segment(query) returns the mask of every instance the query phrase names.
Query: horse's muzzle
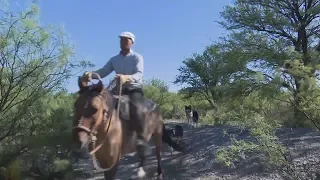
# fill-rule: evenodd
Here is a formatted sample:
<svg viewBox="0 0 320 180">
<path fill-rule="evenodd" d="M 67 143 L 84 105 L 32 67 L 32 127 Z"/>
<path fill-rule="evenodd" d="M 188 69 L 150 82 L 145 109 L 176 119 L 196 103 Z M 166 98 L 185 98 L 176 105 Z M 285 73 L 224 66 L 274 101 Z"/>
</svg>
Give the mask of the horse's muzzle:
<svg viewBox="0 0 320 180">
<path fill-rule="evenodd" d="M 88 150 L 89 140 L 89 134 L 85 131 L 79 130 L 81 131 L 75 131 L 73 136 L 72 151 L 81 151 Z"/>
</svg>

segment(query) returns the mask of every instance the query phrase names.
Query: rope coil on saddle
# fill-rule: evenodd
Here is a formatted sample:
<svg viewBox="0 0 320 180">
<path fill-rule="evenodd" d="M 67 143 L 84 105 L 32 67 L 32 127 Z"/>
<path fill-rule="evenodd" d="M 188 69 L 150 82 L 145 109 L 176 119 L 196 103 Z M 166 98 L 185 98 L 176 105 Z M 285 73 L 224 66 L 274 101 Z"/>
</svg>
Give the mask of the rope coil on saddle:
<svg viewBox="0 0 320 180">
<path fill-rule="evenodd" d="M 109 121 L 105 137 L 100 144 L 96 147 L 96 142 L 97 138 L 96 136 L 96 132 L 92 134 L 91 132 L 91 136 L 92 146 L 93 150 L 88 154 L 92 155 L 93 160 L 93 164 L 95 168 L 98 172 L 103 172 L 111 170 L 117 163 L 114 163 L 111 167 L 107 168 L 102 168 L 98 165 L 96 156 L 95 155 L 95 154 L 103 145 L 108 136 L 107 136 L 111 123 L 112 119 L 112 115 L 111 114 Z M 122 83 L 120 77 L 119 80 L 119 91 L 118 95 L 119 99 L 119 101 L 122 95 Z M 117 105 L 116 118 L 118 118 L 119 120 L 120 106 L 120 102 L 118 102 Z M 111 86 L 115 84 L 116 87 L 117 81 L 114 78 L 111 83 L 107 86 L 107 89 L 111 88 Z M 100 82 L 102 80 L 99 74 L 93 72 L 92 74 L 96 75 Z M 121 156 L 121 152 L 119 152 L 119 156 L 118 158 L 120 161 Z"/>
</svg>

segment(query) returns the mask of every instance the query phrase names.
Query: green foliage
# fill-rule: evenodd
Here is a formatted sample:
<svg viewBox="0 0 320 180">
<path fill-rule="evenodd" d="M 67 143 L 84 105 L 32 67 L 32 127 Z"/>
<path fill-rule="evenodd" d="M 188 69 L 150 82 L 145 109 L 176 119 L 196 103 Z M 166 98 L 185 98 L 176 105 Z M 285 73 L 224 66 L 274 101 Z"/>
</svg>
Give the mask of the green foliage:
<svg viewBox="0 0 320 180">
<path fill-rule="evenodd" d="M 54 172 L 58 172 L 63 171 L 69 168 L 70 168 L 71 164 L 70 165 L 70 161 L 67 160 L 55 159 L 53 165 L 54 163 Z"/>
<path fill-rule="evenodd" d="M 28 131 L 31 129 L 24 127 L 28 126 L 32 129 L 44 124 L 44 118 L 40 118 L 39 115 L 48 115 L 49 111 L 47 107 L 42 107 L 48 105 L 48 99 L 45 99 L 47 94 L 61 90 L 66 79 L 72 75 L 72 71 L 78 62 L 72 60 L 73 53 L 71 47 L 67 42 L 64 33 L 59 29 L 51 26 L 49 27 L 40 26 L 37 19 L 38 9 L 37 5 L 32 5 L 29 9 L 20 13 L 13 14 L 5 11 L 0 18 L 1 29 L 0 32 L 2 57 L 0 62 L 2 67 L 0 73 L 1 78 L 0 85 L 1 89 L 0 108 L 0 127 L 2 130 L 0 134 L 0 141 L 16 136 L 18 132 L 28 136 L 31 132 L 21 132 L 25 130 Z M 33 127 L 30 127 L 35 118 L 43 122 L 36 122 Z M 44 111 L 40 113 L 39 108 Z"/>
<path fill-rule="evenodd" d="M 172 118 L 179 119 L 184 116 L 184 107 L 185 103 L 180 94 L 174 93 L 168 91 L 168 85 L 163 81 L 155 78 L 145 82 L 144 89 L 145 96 L 150 99 L 157 103 L 157 104 L 160 108 L 161 112 L 162 112 L 164 117 L 170 119 Z"/>
<path fill-rule="evenodd" d="M 223 19 L 220 23 L 228 30 L 232 30 L 228 37 L 221 38 L 222 48 L 235 55 L 231 59 L 246 63 L 246 69 L 241 69 L 239 74 L 243 75 L 239 78 L 232 78 L 231 83 L 227 84 L 223 96 L 219 97 L 219 108 L 214 115 L 215 122 L 237 126 L 248 130 L 255 141 L 244 141 L 234 140 L 229 147 L 220 149 L 217 155 L 217 161 L 228 166 L 233 166 L 245 154 L 259 153 L 266 165 L 278 167 L 288 163 L 286 156 L 288 149 L 279 143 L 274 133 L 277 127 L 308 127 L 319 128 L 318 102 L 319 85 L 318 80 L 319 53 L 314 45 L 319 43 L 319 37 L 315 31 L 308 31 L 312 29 L 319 31 L 319 22 L 316 17 L 320 15 L 319 2 L 315 1 L 297 1 L 285 0 L 281 1 L 267 0 L 260 1 L 252 0 L 238 0 L 232 5 L 228 5 L 221 14 Z"/>
<path fill-rule="evenodd" d="M 158 104 L 160 107 L 164 105 L 168 100 L 170 94 L 168 90 L 168 85 L 167 87 L 166 83 L 158 79 L 152 79 L 146 82 L 145 83 L 144 88 L 144 92 L 146 96 Z"/>
<path fill-rule="evenodd" d="M 175 80 L 175 84 L 181 84 L 187 86 L 181 91 L 188 100 L 198 98 L 195 103 L 199 105 L 202 100 L 206 100 L 209 105 L 202 119 L 202 123 L 232 125 L 249 131 L 254 141 L 244 141 L 233 139 L 230 147 L 219 149 L 217 156 L 217 161 L 231 167 L 246 154 L 260 153 L 263 161 L 268 165 L 278 167 L 288 162 L 286 158 L 287 149 L 280 144 L 275 135 L 275 130 L 280 127 L 305 127 L 320 128 L 320 118 L 317 107 L 319 107 L 319 46 L 319 25 L 320 2 L 316 1 L 288 0 L 277 1 L 273 0 L 236 0 L 234 4 L 226 6 L 223 12 L 221 12 L 222 19 L 219 23 L 230 32 L 227 37 L 222 37 L 219 41 L 207 47 L 203 53 L 196 54 L 183 61 L 183 65 L 178 69 L 179 73 Z"/>
<path fill-rule="evenodd" d="M 70 143 L 70 133 L 74 96 L 64 91 L 64 86 L 68 78 L 73 75 L 75 70 L 84 68 L 87 64 L 81 60 L 81 62 L 74 60 L 73 47 L 69 44 L 67 35 L 61 28 L 53 26 L 41 26 L 39 20 L 39 9 L 36 4 L 32 4 L 26 9 L 22 11 L 14 13 L 7 10 L 1 2 L 0 9 L 0 50 L 1 54 L 0 63 L 0 130 L 0 166 L 6 167 L 15 162 L 27 153 L 29 153 L 40 159 L 38 149 L 44 146 L 51 148 L 58 144 L 67 147 Z M 19 168 L 14 171 L 27 171 L 27 169 Z M 13 173 L 18 175 L 18 172 Z"/>
<path fill-rule="evenodd" d="M 258 145 L 254 143 L 250 142 L 242 141 L 238 141 L 234 139 L 232 139 L 232 144 L 228 149 L 224 148 L 219 149 L 218 153 L 217 151 L 216 159 L 217 163 L 220 163 L 228 167 L 230 167 L 234 166 L 234 162 L 237 161 L 241 160 L 241 154 L 244 152 L 252 152 L 259 147 L 258 146 Z"/>
<path fill-rule="evenodd" d="M 231 79 L 242 75 L 237 74 L 243 69 L 245 64 L 239 61 L 235 61 L 231 59 L 233 55 L 229 52 L 224 50 L 219 44 L 207 47 L 205 51 L 201 54 L 194 54 L 192 58 L 188 58 L 183 62 L 183 66 L 178 69 L 180 73 L 176 78 L 174 82 L 176 84 L 187 85 L 187 87 L 182 91 L 190 95 L 190 97 L 194 96 L 199 96 L 208 101 L 212 108 L 216 110 L 216 103 L 224 93 L 226 86 L 230 83 Z"/>
<path fill-rule="evenodd" d="M 280 165 L 285 162 L 284 156 L 286 149 L 280 144 L 275 136 L 275 132 L 276 128 L 281 127 L 281 120 L 275 111 L 279 106 L 277 106 L 277 101 L 273 102 L 261 96 L 259 92 L 255 92 L 246 97 L 240 98 L 226 104 L 228 110 L 225 114 L 221 113 L 216 119 L 221 119 L 225 118 L 229 119 L 223 123 L 227 124 L 240 127 L 240 128 L 249 130 L 250 136 L 253 137 L 254 141 L 233 139 L 230 147 L 220 149 L 217 154 L 217 161 L 228 166 L 234 166 L 234 162 L 243 160 L 243 154 L 250 155 L 260 153 L 259 158 L 264 162 L 266 166 L 270 165 L 271 166 Z"/>
</svg>

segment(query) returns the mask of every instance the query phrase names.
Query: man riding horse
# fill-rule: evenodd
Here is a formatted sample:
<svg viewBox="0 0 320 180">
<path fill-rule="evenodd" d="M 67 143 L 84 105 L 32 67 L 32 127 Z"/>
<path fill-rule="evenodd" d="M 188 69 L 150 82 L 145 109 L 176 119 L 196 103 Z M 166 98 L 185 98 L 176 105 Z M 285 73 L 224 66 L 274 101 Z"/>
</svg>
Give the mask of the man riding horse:
<svg viewBox="0 0 320 180">
<path fill-rule="evenodd" d="M 143 133 L 145 131 L 143 123 L 143 118 L 141 114 L 142 113 L 138 113 L 137 104 L 143 104 L 145 100 L 144 95 L 142 88 L 143 77 L 144 67 L 144 63 L 143 56 L 138 53 L 133 51 L 131 48 L 135 41 L 135 36 L 130 32 L 124 32 L 119 35 L 120 41 L 120 46 L 121 50 L 120 53 L 114 56 L 100 69 L 96 71 L 92 72 L 85 72 L 83 76 L 89 80 L 98 78 L 94 73 L 98 73 L 102 79 L 111 73 L 111 72 L 115 71 L 117 77 L 123 85 L 123 89 L 122 94 L 129 96 L 130 102 L 130 118 L 132 121 L 132 125 L 137 134 L 137 152 L 140 158 L 144 159 L 147 154 L 148 150 L 147 142 L 144 140 Z M 155 109 L 156 104 L 153 104 L 154 107 L 151 107 L 151 109 Z"/>
</svg>

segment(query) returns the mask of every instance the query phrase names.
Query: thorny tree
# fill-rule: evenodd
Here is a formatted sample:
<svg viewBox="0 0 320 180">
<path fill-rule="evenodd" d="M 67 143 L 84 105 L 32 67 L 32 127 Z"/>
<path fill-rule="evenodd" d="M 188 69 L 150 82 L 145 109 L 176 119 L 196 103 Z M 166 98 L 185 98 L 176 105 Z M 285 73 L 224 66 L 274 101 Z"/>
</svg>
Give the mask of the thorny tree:
<svg viewBox="0 0 320 180">
<path fill-rule="evenodd" d="M 71 60 L 73 55 L 72 49 L 68 43 L 67 38 L 59 28 L 53 27 L 43 27 L 38 24 L 38 9 L 36 5 L 31 5 L 31 7 L 25 11 L 14 14 L 6 10 L 5 6 L 1 3 L 0 16 L 0 102 L 0 140 L 1 146 L 10 142 L 19 143 L 18 139 L 24 137 L 32 135 L 36 129 L 32 127 L 31 119 L 33 119 L 33 113 L 39 103 L 39 99 L 49 93 L 61 89 L 65 81 L 71 74 L 73 69 L 81 66 L 83 63 L 79 64 Z"/>
<path fill-rule="evenodd" d="M 246 53 L 247 61 L 255 62 L 257 66 L 265 70 L 264 74 L 267 79 L 271 79 L 279 82 L 281 88 L 284 88 L 291 92 L 293 99 L 292 103 L 295 107 L 295 116 L 299 119 L 304 119 L 299 108 L 304 98 L 303 94 L 305 90 L 310 88 L 310 82 L 316 79 L 319 61 L 319 54 L 315 52 L 319 43 L 320 38 L 319 34 L 320 30 L 320 0 L 258 0 L 237 0 L 234 5 L 227 6 L 225 10 L 221 14 L 225 21 L 219 23 L 229 30 L 242 35 L 240 38 L 234 40 L 236 46 L 244 47 L 243 53 Z"/>
</svg>

